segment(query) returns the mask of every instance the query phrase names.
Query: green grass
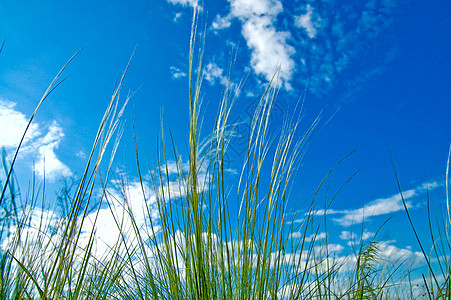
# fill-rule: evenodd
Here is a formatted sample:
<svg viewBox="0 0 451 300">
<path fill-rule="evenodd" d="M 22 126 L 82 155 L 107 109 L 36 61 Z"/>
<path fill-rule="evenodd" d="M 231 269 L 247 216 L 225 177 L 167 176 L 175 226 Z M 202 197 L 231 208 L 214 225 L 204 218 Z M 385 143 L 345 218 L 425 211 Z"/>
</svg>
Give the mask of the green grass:
<svg viewBox="0 0 451 300">
<path fill-rule="evenodd" d="M 319 203 L 323 203 L 321 192 L 327 190 L 326 183 L 338 163 L 320 183 L 312 200 L 298 208 L 307 211 L 301 223 L 291 222 L 302 217 L 301 213 L 291 215 L 287 206 L 291 184 L 298 169 L 307 143 L 318 121 L 301 133 L 301 117 L 292 115 L 277 132 L 278 139 L 270 134 L 269 118 L 277 93 L 277 72 L 262 96 L 250 124 L 246 154 L 238 181 L 233 183 L 238 193 L 234 195 L 223 164 L 235 126 L 228 121 L 230 111 L 239 94 L 240 84 L 237 90 L 226 89 L 217 111 L 214 127 L 204 139 L 200 134 L 203 36 L 199 48 L 196 43 L 197 23 L 193 21 L 190 46 L 189 77 L 189 123 L 188 165 L 183 164 L 179 150 L 172 140 L 165 137 L 162 129 L 155 166 L 142 167 L 138 144 L 135 137 L 135 153 L 141 196 L 146 206 L 138 214 L 128 190 L 129 178 L 123 174 L 114 174 L 111 169 L 122 131 L 121 118 L 129 98 L 120 106 L 120 93 L 124 72 L 102 118 L 81 178 L 74 187 L 61 189 L 58 202 L 69 208 L 65 213 L 47 209 L 42 192 L 33 181 L 25 196 L 19 193 L 14 174 L 14 167 L 26 130 L 11 162 L 3 155 L 4 178 L 0 200 L 1 216 L 0 299 L 392 299 L 420 297 L 427 299 L 451 299 L 451 275 L 449 227 L 450 223 L 448 178 L 449 160 L 446 173 L 446 214 L 435 216 L 428 210 L 432 248 L 427 250 L 416 231 L 408 206 L 404 200 L 406 214 L 428 267 L 421 290 L 412 279 L 416 272 L 401 260 L 388 260 L 381 255 L 378 234 L 370 241 L 361 240 L 356 249 L 346 257 L 336 256 L 327 238 L 321 238 L 320 231 L 327 228 L 327 210 L 339 191 L 327 199 L 324 215 L 314 216 Z M 95 226 L 109 209 L 118 233 L 116 241 L 99 251 L 100 239 Z M 29 120 L 29 125 L 48 95 L 61 83 L 66 64 L 51 83 Z M 229 212 L 230 201 L 236 201 L 239 214 Z M 151 192 L 142 174 L 151 172 Z M 116 183 L 116 188 L 109 187 L 112 181 Z"/>
</svg>

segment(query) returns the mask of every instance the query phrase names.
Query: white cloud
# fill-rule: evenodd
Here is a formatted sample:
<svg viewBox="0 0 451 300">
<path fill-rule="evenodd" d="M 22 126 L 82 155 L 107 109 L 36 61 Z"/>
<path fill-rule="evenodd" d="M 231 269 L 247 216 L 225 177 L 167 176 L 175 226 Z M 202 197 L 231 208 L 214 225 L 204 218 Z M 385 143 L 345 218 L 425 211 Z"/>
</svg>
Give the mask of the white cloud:
<svg viewBox="0 0 451 300">
<path fill-rule="evenodd" d="M 49 130 L 45 136 L 39 139 L 33 143 L 32 148 L 37 148 L 38 152 L 38 160 L 35 166 L 37 173 L 43 178 L 45 174 L 46 179 L 55 180 L 58 176 L 63 176 L 65 177 L 72 176 L 71 170 L 63 163 L 59 160 L 54 151 L 58 148 L 61 141 L 64 136 L 63 130 L 55 120 L 49 127 Z"/>
<path fill-rule="evenodd" d="M 422 253 L 417 251 L 411 251 L 410 247 L 404 248 L 400 248 L 396 246 L 392 245 L 393 241 L 382 241 L 377 244 L 379 251 L 379 255 L 386 260 L 389 260 L 393 262 L 398 262 L 408 260 L 418 263 L 419 261 L 424 262 L 424 257 Z"/>
<path fill-rule="evenodd" d="M 340 235 L 340 239 L 346 240 L 348 241 L 347 244 L 348 246 L 352 246 L 360 244 L 361 241 L 365 241 L 374 236 L 375 235 L 373 232 L 365 231 L 359 238 L 355 232 L 346 231 L 342 231 Z"/>
<path fill-rule="evenodd" d="M 162 164 L 159 168 L 160 172 L 162 172 L 166 177 L 166 172 L 168 176 L 177 175 L 181 173 L 186 175 L 189 171 L 190 166 L 188 161 L 183 162 L 182 157 L 181 159 L 180 157 L 178 162 L 174 160 L 167 160 L 165 164 Z M 204 181 L 201 178 L 206 176 L 208 172 L 208 159 L 204 159 L 206 160 L 199 161 L 197 164 L 197 170 L 200 182 Z M 155 175 L 155 171 L 152 170 L 151 173 Z M 185 177 L 187 176 L 182 176 Z"/>
<path fill-rule="evenodd" d="M 374 236 L 375 236 L 375 233 L 373 232 L 365 231 L 362 236 L 361 238 L 364 242 L 365 241 Z"/>
<path fill-rule="evenodd" d="M 215 30 L 219 30 L 230 27 L 231 25 L 231 19 L 230 15 L 224 16 L 226 17 L 222 17 L 219 15 L 218 14 L 212 24 L 212 29 Z"/>
<path fill-rule="evenodd" d="M 332 219 L 335 222 L 342 226 L 348 227 L 352 225 L 361 223 L 366 219 L 376 216 L 394 213 L 405 209 L 404 208 L 401 195 L 398 193 L 386 198 L 382 198 L 374 200 L 357 209 L 340 210 L 328 209 L 326 213 L 328 215 L 342 215 Z M 425 182 L 413 189 L 403 191 L 403 196 L 409 209 L 412 207 L 412 203 L 408 200 L 425 193 L 428 189 L 431 190 L 435 189 L 441 186 L 441 184 L 437 182 Z M 325 213 L 325 209 L 319 209 L 305 214 L 306 216 L 310 215 L 315 216 L 323 216 Z M 300 219 L 293 222 L 299 223 L 303 221 Z M 347 233 L 343 233 L 343 237 L 345 237 Z"/>
<path fill-rule="evenodd" d="M 365 219 L 370 217 L 393 213 L 399 211 L 404 210 L 404 206 L 403 204 L 401 195 L 399 193 L 386 198 L 377 199 L 372 201 L 360 208 L 352 210 L 344 210 L 340 212 L 345 215 L 339 218 L 335 218 L 332 220 L 343 226 L 350 226 L 354 224 L 362 223 Z M 435 182 L 430 184 L 424 183 L 414 189 L 407 190 L 403 192 L 403 196 L 406 201 L 407 207 L 412 207 L 412 204 L 408 200 L 423 193 L 428 189 L 433 189 L 438 188 L 439 184 Z"/>
<path fill-rule="evenodd" d="M 302 238 L 303 236 L 304 235 L 300 232 L 293 232 L 289 234 L 288 238 L 294 238 L 294 239 L 298 238 Z"/>
<path fill-rule="evenodd" d="M 306 215 L 321 216 L 322 216 L 326 213 L 328 214 L 326 215 L 339 214 L 343 212 L 339 210 L 329 209 L 325 210 L 323 209 L 320 209 L 316 210 L 306 213 Z M 295 222 L 300 223 L 303 221 L 301 220 L 295 220 Z"/>
<path fill-rule="evenodd" d="M 277 15 L 283 11 L 281 2 L 277 0 L 229 0 L 231 7 L 230 14 L 225 17 L 217 16 L 213 25 L 213 29 L 222 29 L 230 26 L 230 20 L 237 18 L 242 22 L 242 35 L 246 40 L 248 48 L 251 50 L 251 67 L 256 74 L 264 76 L 267 81 L 271 80 L 277 70 L 279 70 L 279 85 L 283 83 L 286 89 L 291 89 L 290 81 L 295 68 L 295 63 L 291 56 L 295 53 L 295 49 L 286 42 L 291 36 L 289 32 L 276 30 L 275 25 Z"/>
<path fill-rule="evenodd" d="M 76 156 L 83 159 L 86 158 L 86 155 L 84 151 L 80 150 L 80 151 L 76 153 Z"/>
<path fill-rule="evenodd" d="M 328 253 L 328 254 L 333 253 L 341 252 L 344 248 L 342 245 L 338 244 L 329 244 L 325 245 L 317 246 L 314 247 L 315 253 L 316 255 L 325 257 L 325 254 Z"/>
<path fill-rule="evenodd" d="M 354 240 L 358 237 L 357 236 L 354 232 L 346 231 L 342 231 L 340 235 L 340 239 L 347 240 Z"/>
<path fill-rule="evenodd" d="M 237 175 L 238 173 L 239 172 L 235 169 L 230 168 L 226 168 L 225 170 L 224 168 L 224 171 L 232 175 Z"/>
<path fill-rule="evenodd" d="M 36 162 L 35 167 L 38 175 L 44 178 L 44 172 L 47 179 L 53 180 L 59 176 L 72 176 L 72 172 L 57 156 L 55 151 L 59 146 L 61 141 L 64 136 L 63 130 L 57 122 L 53 121 L 51 125 L 49 126 L 45 135 L 42 135 L 42 125 L 36 122 L 32 123 L 25 138 L 20 152 L 22 155 L 31 156 Z M 6 128 L 9 130 L 0 130 L 0 147 L 13 149 L 17 147 L 28 122 L 24 114 L 15 109 L 15 103 L 3 100 L 0 100 L 0 128 Z"/>
<path fill-rule="evenodd" d="M 176 13 L 175 14 L 173 20 L 176 24 L 180 19 L 182 15 L 182 13 L 180 12 Z"/>
<path fill-rule="evenodd" d="M 18 145 L 22 136 L 27 125 L 28 121 L 24 114 L 16 110 L 15 109 L 16 104 L 12 102 L 0 99 L 0 147 L 10 148 L 16 148 Z M 29 141 L 35 137 L 40 135 L 40 132 L 37 123 L 32 123 L 25 138 L 25 142 Z"/>
<path fill-rule="evenodd" d="M 341 217 L 332 220 L 343 226 L 350 226 L 354 224 L 362 223 L 365 219 L 370 217 L 392 213 L 403 210 L 404 206 L 402 202 L 401 194 L 395 194 L 390 197 L 374 200 L 360 208 L 353 210 L 342 212 L 345 214 Z M 416 195 L 415 190 L 408 190 L 403 193 L 405 200 L 409 199 Z"/>
<path fill-rule="evenodd" d="M 174 174 L 177 174 L 181 172 L 186 173 L 189 171 L 189 163 L 187 162 L 183 163 L 182 161 L 177 162 L 173 160 L 168 160 L 166 164 L 163 165 L 159 168 L 161 172 L 170 176 Z"/>
<path fill-rule="evenodd" d="M 94 256 L 99 258 L 105 255 L 113 245 L 117 242 L 121 232 L 123 233 L 123 237 L 127 243 L 137 244 L 137 236 L 133 229 L 132 218 L 143 237 L 150 233 L 150 229 L 148 225 L 149 216 L 155 226 L 158 222 L 158 209 L 154 192 L 150 187 L 149 183 L 143 181 L 143 188 L 138 180 L 125 184 L 114 181 L 118 188 L 109 188 L 106 196 L 109 206 L 87 215 L 82 227 L 81 242 L 86 244 L 93 229 L 96 234 L 96 239 L 94 252 Z M 93 225 L 97 214 L 97 223 Z"/>
<path fill-rule="evenodd" d="M 283 10 L 281 2 L 278 0 L 229 0 L 231 7 L 231 14 L 236 17 L 246 19 L 255 16 L 255 17 L 267 15 L 275 16 Z"/>
<path fill-rule="evenodd" d="M 272 26 L 270 18 L 266 17 L 257 17 L 246 21 L 243 25 L 242 33 L 246 40 L 249 48 L 252 49 L 251 60 L 251 65 L 255 73 L 259 75 L 263 75 L 269 82 L 272 79 L 278 67 L 279 69 L 279 77 L 282 82 L 284 82 L 287 89 L 291 89 L 289 85 L 295 65 L 291 55 L 295 53 L 295 51 L 293 47 L 287 44 L 286 40 L 291 36 L 288 32 L 277 32 L 275 28 Z"/>
<path fill-rule="evenodd" d="M 211 85 L 215 85 L 216 81 L 222 85 L 226 86 L 228 82 L 229 81 L 227 77 L 223 75 L 223 70 L 214 63 L 210 62 L 210 64 L 209 62 L 204 70 L 204 79 L 208 81 Z"/>
<path fill-rule="evenodd" d="M 108 251 L 117 241 L 121 232 L 127 243 L 131 243 L 136 246 L 137 237 L 132 225 L 132 217 L 143 238 L 150 238 L 153 234 L 149 222 L 151 221 L 154 227 L 156 233 L 160 227 L 160 218 L 158 206 L 158 201 L 166 202 L 173 201 L 173 206 L 183 202 L 179 200 L 187 195 L 187 187 L 186 176 L 181 176 L 172 177 L 180 172 L 188 172 L 189 168 L 188 162 L 179 161 L 179 163 L 170 160 L 167 164 L 167 171 L 171 181 L 165 182 L 155 190 L 152 183 L 152 179 L 142 180 L 142 186 L 139 180 L 126 181 L 114 180 L 111 182 L 115 187 L 107 189 L 106 195 L 109 205 L 108 207 L 101 208 L 98 213 L 97 222 L 94 227 L 94 222 L 97 212 L 94 212 L 88 215 L 82 229 L 82 241 L 87 243 L 90 233 L 94 230 L 96 233 L 96 243 L 94 255 L 99 258 L 105 255 Z M 206 172 L 205 166 L 199 165 L 198 184 L 198 192 L 202 194 L 208 187 L 208 183 L 209 178 Z M 163 178 L 166 178 L 166 167 L 163 166 L 159 169 L 164 173 Z M 158 176 L 153 170 L 152 174 Z"/>
<path fill-rule="evenodd" d="M 324 239 L 327 237 L 327 233 L 323 232 L 322 232 L 318 234 L 313 234 L 304 238 L 306 242 L 317 241 Z M 289 234 L 288 238 L 301 239 L 303 238 L 303 233 L 299 232 L 293 232 Z"/>
<path fill-rule="evenodd" d="M 307 33 L 310 38 L 314 38 L 317 34 L 317 30 L 319 27 L 319 23 L 320 19 L 313 20 L 313 9 L 308 3 L 306 7 L 307 12 L 305 14 L 295 17 L 295 25 L 298 27 L 305 29 Z"/>
<path fill-rule="evenodd" d="M 171 65 L 170 70 L 172 78 L 176 79 L 181 78 L 183 78 L 187 76 L 186 72 L 184 72 L 180 69 L 176 67 L 172 66 Z"/>
<path fill-rule="evenodd" d="M 197 8 L 198 6 L 198 0 L 166 0 L 170 3 L 174 5 L 190 6 L 194 8 Z"/>
</svg>

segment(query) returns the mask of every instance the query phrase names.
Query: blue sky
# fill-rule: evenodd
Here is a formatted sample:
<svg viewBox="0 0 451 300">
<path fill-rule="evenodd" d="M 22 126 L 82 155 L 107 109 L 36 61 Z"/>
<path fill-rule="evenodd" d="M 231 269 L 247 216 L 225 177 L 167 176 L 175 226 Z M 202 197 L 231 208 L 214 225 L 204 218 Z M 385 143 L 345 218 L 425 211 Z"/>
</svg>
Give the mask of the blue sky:
<svg viewBox="0 0 451 300">
<path fill-rule="evenodd" d="M 292 112 L 300 98 L 304 100 L 304 130 L 322 112 L 321 125 L 311 139 L 294 185 L 290 205 L 297 209 L 302 201 L 310 197 L 321 180 L 334 165 L 353 150 L 358 150 L 336 169 L 329 184 L 335 191 L 359 169 L 358 174 L 346 187 L 331 207 L 329 232 L 337 249 L 345 253 L 349 243 L 351 228 L 359 228 L 362 214 L 367 218 L 369 237 L 389 217 L 401 211 L 386 227 L 384 250 L 412 255 L 418 250 L 403 213 L 387 145 L 391 147 L 401 181 L 421 233 L 425 235 L 425 209 L 427 182 L 435 203 L 444 203 L 445 166 L 451 139 L 451 83 L 451 13 L 451 4 L 444 0 L 429 1 L 389 0 L 348 1 L 328 0 L 303 1 L 251 0 L 204 1 L 198 4 L 193 0 L 121 1 L 4 1 L 0 2 L 0 40 L 6 39 L 0 58 L 0 144 L 9 154 L 14 149 L 27 120 L 50 82 L 71 55 L 85 47 L 66 71 L 70 77 L 53 92 L 37 115 L 20 156 L 17 172 L 23 186 L 27 186 L 34 163 L 38 178 L 42 178 L 44 160 L 48 185 L 56 188 L 63 177 L 74 178 L 80 176 L 99 123 L 115 84 L 135 48 L 135 53 L 123 87 L 123 97 L 130 91 L 136 91 L 124 114 L 125 130 L 115 167 L 120 171 L 127 163 L 133 181 L 134 172 L 131 121 L 133 115 L 141 151 L 151 158 L 156 156 L 156 140 L 160 130 L 160 113 L 164 118 L 165 129 L 171 129 L 177 143 L 183 148 L 188 139 L 187 69 L 190 26 L 193 7 L 201 7 L 200 24 L 206 27 L 204 99 L 204 132 L 208 132 L 226 82 L 231 58 L 236 57 L 232 70 L 232 81 L 236 83 L 247 76 L 246 82 L 230 118 L 245 125 L 255 101 L 279 66 L 280 90 L 273 119 L 274 128 Z M 243 140 L 234 139 L 228 156 L 231 182 L 236 178 L 232 171 L 239 168 Z"/>
</svg>

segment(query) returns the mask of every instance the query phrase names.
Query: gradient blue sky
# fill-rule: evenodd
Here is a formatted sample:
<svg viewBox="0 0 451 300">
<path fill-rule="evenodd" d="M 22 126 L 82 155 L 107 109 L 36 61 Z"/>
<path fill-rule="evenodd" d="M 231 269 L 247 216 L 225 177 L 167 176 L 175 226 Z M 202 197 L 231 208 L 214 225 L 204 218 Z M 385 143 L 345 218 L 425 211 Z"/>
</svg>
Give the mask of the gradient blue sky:
<svg viewBox="0 0 451 300">
<path fill-rule="evenodd" d="M 237 53 L 231 81 L 236 82 L 249 75 L 232 115 L 232 121 L 246 121 L 258 95 L 262 92 L 276 69 L 280 65 L 280 90 L 273 125 L 277 126 L 290 113 L 305 91 L 304 129 L 323 110 L 320 128 L 311 139 L 293 189 L 292 208 L 299 208 L 301 200 L 308 199 L 329 169 L 350 152 L 358 150 L 336 169 L 329 184 L 333 192 L 357 171 L 361 170 L 333 203 L 329 223 L 329 233 L 339 253 L 347 253 L 351 227 L 359 232 L 363 213 L 368 220 L 368 237 L 388 218 L 401 211 L 385 228 L 383 251 L 415 256 L 414 251 L 418 250 L 402 210 L 387 145 L 391 146 L 402 184 L 421 234 L 425 235 L 426 183 L 430 183 L 431 199 L 436 203 L 444 203 L 445 166 L 451 139 L 451 5 L 449 1 L 377 0 L 355 1 L 321 0 L 303 1 L 256 0 L 203 1 L 199 23 L 206 26 L 204 101 L 205 121 L 204 132 L 208 132 L 223 90 L 232 53 Z M 67 70 L 71 75 L 49 98 L 38 113 L 21 155 L 17 172 L 23 186 L 28 185 L 34 161 L 38 178 L 42 177 L 42 163 L 45 156 L 47 178 L 50 186 L 57 186 L 63 176 L 77 178 L 81 173 L 98 125 L 115 84 L 136 46 L 136 50 L 122 92 L 136 91 L 125 113 L 125 133 L 115 162 L 118 169 L 131 164 L 129 175 L 135 177 L 130 121 L 133 115 L 141 151 L 154 159 L 156 141 L 160 128 L 160 112 L 163 111 L 165 128 L 170 129 L 182 150 L 188 137 L 187 69 L 190 25 L 195 0 L 115 1 L 20 1 L 2 0 L 0 4 L 0 40 L 6 39 L 0 58 L 0 146 L 11 154 L 29 117 L 49 83 L 70 56 L 82 47 L 86 46 Z M 230 169 L 239 169 L 241 140 L 236 138 L 229 154 Z"/>
</svg>

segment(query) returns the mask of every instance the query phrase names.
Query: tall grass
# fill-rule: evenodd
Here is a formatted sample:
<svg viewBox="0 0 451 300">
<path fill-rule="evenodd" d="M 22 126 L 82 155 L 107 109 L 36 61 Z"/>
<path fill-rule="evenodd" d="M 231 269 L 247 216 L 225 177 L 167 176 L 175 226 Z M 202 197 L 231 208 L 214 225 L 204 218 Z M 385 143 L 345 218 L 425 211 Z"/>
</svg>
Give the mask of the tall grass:
<svg viewBox="0 0 451 300">
<path fill-rule="evenodd" d="M 60 200 L 71 208 L 64 214 L 46 209 L 40 189 L 33 183 L 24 200 L 18 192 L 13 167 L 27 131 L 26 129 L 11 162 L 3 155 L 5 175 L 0 199 L 1 215 L 0 299 L 374 299 L 409 298 L 414 292 L 409 278 L 413 271 L 404 267 L 401 261 L 386 261 L 381 257 L 377 239 L 367 242 L 361 240 L 357 250 L 346 257 L 336 257 L 327 240 L 320 238 L 320 230 L 327 227 L 327 209 L 339 192 L 332 196 L 321 216 L 316 216 L 316 207 L 330 172 L 319 185 L 312 200 L 301 213 L 290 216 L 288 206 L 291 185 L 310 136 L 318 124 L 318 119 L 302 133 L 300 115 L 291 115 L 277 132 L 277 139 L 270 132 L 270 116 L 277 94 L 277 72 L 265 90 L 250 122 L 246 153 L 235 192 L 228 183 L 225 158 L 235 127 L 229 121 L 231 109 L 238 96 L 242 83 L 233 89 L 228 85 L 219 104 L 213 129 L 205 139 L 200 134 L 203 35 L 199 52 L 196 40 L 198 36 L 195 11 L 192 26 L 189 53 L 189 124 L 188 163 L 184 163 L 179 150 L 172 139 L 167 140 L 162 128 L 156 163 L 144 169 L 136 137 L 135 154 L 142 210 L 136 210 L 136 199 L 130 197 L 128 177 L 124 174 L 113 174 L 111 168 L 123 129 L 121 120 L 128 98 L 120 105 L 120 91 L 127 67 L 114 91 L 98 129 L 83 174 L 75 188 L 61 191 Z M 417 238 L 431 273 L 425 275 L 424 283 L 430 299 L 449 299 L 451 291 L 449 258 L 451 246 L 448 233 L 450 217 L 448 204 L 447 214 L 440 218 L 439 233 L 433 231 L 433 215 L 429 215 L 433 247 L 430 254 Z M 117 227 L 110 230 L 117 232 L 116 241 L 100 248 L 102 237 L 96 233 L 106 210 Z M 30 119 L 27 128 L 32 122 L 36 112 L 54 88 L 60 84 L 66 64 L 48 88 Z M 415 228 L 405 201 L 406 212 L 415 234 Z M 237 212 L 229 210 L 231 201 L 236 201 Z M 143 176 L 151 173 L 151 188 Z M 302 220 L 297 227 L 293 221 L 295 217 Z M 117 187 L 112 189 L 109 182 L 115 182 Z"/>
</svg>

